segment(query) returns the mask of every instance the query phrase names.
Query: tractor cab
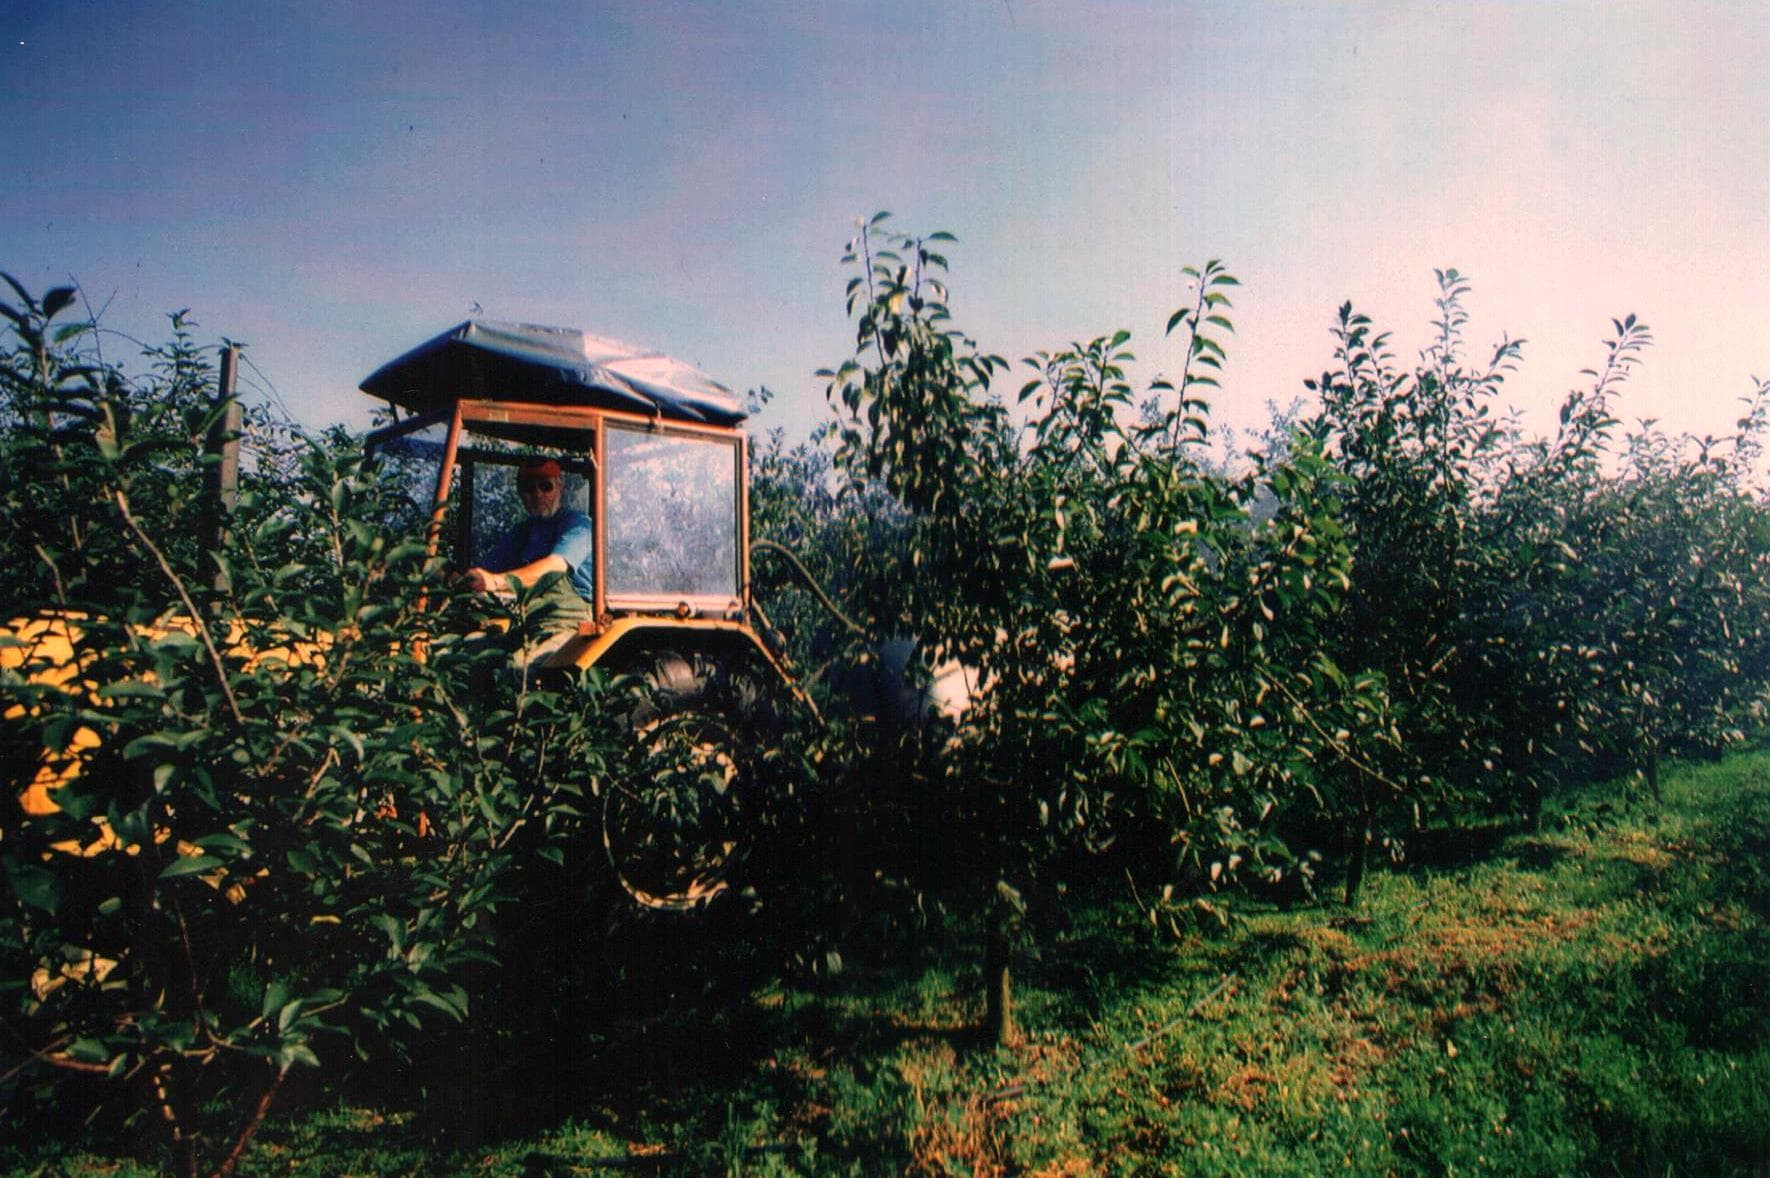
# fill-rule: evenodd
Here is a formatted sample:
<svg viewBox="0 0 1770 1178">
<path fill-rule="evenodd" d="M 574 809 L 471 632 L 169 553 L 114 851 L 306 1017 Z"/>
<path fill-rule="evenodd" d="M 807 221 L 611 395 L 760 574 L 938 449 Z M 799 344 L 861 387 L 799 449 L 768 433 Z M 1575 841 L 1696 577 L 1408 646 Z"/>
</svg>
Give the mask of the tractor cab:
<svg viewBox="0 0 1770 1178">
<path fill-rule="evenodd" d="M 478 566 L 497 538 L 527 515 L 516 495 L 516 471 L 538 458 L 552 458 L 564 473 L 563 505 L 587 514 L 593 526 L 593 592 L 585 621 L 538 665 L 556 670 L 599 668 L 634 679 L 645 689 L 623 714 L 640 757 L 631 772 L 601 784 L 602 842 L 621 885 L 641 906 L 668 911 L 691 911 L 723 891 L 773 760 L 774 703 L 784 692 L 810 705 L 754 627 L 748 572 L 747 446 L 740 397 L 692 366 L 648 350 L 569 329 L 468 320 L 377 369 L 359 387 L 405 415 L 367 437 L 368 448 L 436 463 L 429 536 L 433 554 L 445 547 L 459 569 Z"/>
<path fill-rule="evenodd" d="M 477 564 L 498 537 L 524 517 L 514 489 L 517 466 L 537 456 L 553 457 L 565 473 L 565 504 L 592 519 L 594 596 L 579 635 L 547 660 L 554 667 L 587 667 L 656 643 L 761 658 L 778 673 L 779 667 L 752 627 L 749 595 L 745 413 L 739 396 L 698 369 L 659 353 L 572 329 L 468 320 L 377 369 L 359 387 L 405 416 L 369 435 L 370 448 L 424 456 L 437 462 L 430 540 L 463 569 Z"/>
</svg>

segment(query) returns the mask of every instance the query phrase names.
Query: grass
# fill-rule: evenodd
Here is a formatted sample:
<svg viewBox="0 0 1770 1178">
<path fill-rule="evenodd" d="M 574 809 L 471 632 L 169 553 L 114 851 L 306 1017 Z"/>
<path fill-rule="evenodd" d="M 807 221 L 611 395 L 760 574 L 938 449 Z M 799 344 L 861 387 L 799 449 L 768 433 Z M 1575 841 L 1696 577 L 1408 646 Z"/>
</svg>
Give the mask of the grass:
<svg viewBox="0 0 1770 1178">
<path fill-rule="evenodd" d="M 948 928 L 884 945 L 873 960 L 811 982 L 750 974 L 735 995 L 692 965 L 706 944 L 664 933 L 644 948 L 651 974 L 626 979 L 672 996 L 608 1013 L 605 996 L 568 998 L 520 1070 L 457 1054 L 462 1083 L 432 1082 L 426 1101 L 395 1081 L 380 1099 L 321 1097 L 265 1128 L 243 1174 L 550 1174 L 605 1173 L 1181 1175 L 1770 1174 L 1770 754 L 1752 753 L 1669 775 L 1661 805 L 1620 796 L 1615 787 L 1567 799 L 1538 832 L 1477 840 L 1370 878 L 1360 907 L 1253 908 L 1216 934 L 1159 932 L 1129 897 L 1080 906 L 1066 926 L 1046 932 L 1017 975 L 1025 1042 L 1009 1051 L 979 1045 L 970 1029 L 981 1013 L 975 946 Z M 149 1173 L 95 1139 L 0 1147 L 11 1173 Z"/>
</svg>

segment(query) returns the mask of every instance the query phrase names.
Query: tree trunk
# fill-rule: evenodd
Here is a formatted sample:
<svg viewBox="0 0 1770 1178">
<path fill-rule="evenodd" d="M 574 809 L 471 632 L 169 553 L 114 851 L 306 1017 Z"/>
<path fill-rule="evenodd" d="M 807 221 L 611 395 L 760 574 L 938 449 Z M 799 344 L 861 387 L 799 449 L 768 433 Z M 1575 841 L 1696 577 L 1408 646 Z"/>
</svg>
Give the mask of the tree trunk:
<svg viewBox="0 0 1770 1178">
<path fill-rule="evenodd" d="M 256 1133 L 263 1123 L 286 1073 L 286 1069 L 278 1067 L 258 1100 L 229 1151 L 212 1173 L 211 1178 L 232 1178 L 240 1161 Z"/>
<path fill-rule="evenodd" d="M 1344 902 L 1348 908 L 1355 905 L 1368 865 L 1369 850 L 1373 837 L 1372 827 L 1368 819 L 1355 827 L 1345 883 Z"/>
<path fill-rule="evenodd" d="M 1645 771 L 1651 794 L 1656 804 L 1663 802 L 1661 791 L 1660 778 L 1660 760 L 1658 748 L 1654 747 L 1649 749 L 1646 755 Z"/>
<path fill-rule="evenodd" d="M 985 1033 L 995 1046 L 1012 1046 L 1020 1040 L 1013 1010 L 1011 964 L 1014 946 L 1021 930 L 1024 902 L 1019 892 L 1005 881 L 998 880 L 995 886 L 995 896 L 989 907 L 985 940 L 984 981 L 985 987 Z"/>
<path fill-rule="evenodd" d="M 1010 966 L 1011 946 L 1007 938 L 999 934 L 992 918 L 992 927 L 986 941 L 984 975 L 986 988 L 985 1001 L 985 1032 L 991 1042 L 998 1046 L 1011 1046 L 1018 1040 L 1018 1033 L 1014 1017 Z"/>
</svg>

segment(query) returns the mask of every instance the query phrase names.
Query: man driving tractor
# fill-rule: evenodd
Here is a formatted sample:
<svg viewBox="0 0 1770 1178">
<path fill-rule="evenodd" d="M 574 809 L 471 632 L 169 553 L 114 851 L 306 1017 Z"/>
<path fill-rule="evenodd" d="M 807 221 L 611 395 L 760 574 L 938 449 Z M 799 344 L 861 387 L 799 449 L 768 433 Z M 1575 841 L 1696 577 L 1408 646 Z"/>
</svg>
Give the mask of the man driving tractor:
<svg viewBox="0 0 1770 1178">
<path fill-rule="evenodd" d="M 517 662 L 523 666 L 556 650 L 578 632 L 579 624 L 594 616 L 593 522 L 582 512 L 562 506 L 564 484 L 561 466 L 552 459 L 533 459 L 518 469 L 517 489 L 528 516 L 503 535 L 486 554 L 483 566 L 474 566 L 461 575 L 460 582 L 471 590 L 498 592 L 528 590 L 524 640 Z"/>
</svg>

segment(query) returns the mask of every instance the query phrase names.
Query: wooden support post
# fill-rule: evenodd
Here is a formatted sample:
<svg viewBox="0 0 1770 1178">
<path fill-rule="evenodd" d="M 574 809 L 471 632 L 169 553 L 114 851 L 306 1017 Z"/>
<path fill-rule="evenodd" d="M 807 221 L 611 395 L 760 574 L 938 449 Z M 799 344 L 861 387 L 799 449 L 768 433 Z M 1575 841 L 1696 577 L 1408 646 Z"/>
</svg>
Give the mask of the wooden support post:
<svg viewBox="0 0 1770 1178">
<path fill-rule="evenodd" d="M 216 403 L 217 412 L 206 437 L 204 451 L 207 459 L 204 468 L 206 512 L 205 547 L 211 556 L 210 588 L 217 594 L 227 593 L 231 583 L 222 555 L 228 537 L 228 526 L 237 503 L 238 494 L 240 437 L 243 427 L 243 413 L 236 396 L 239 349 L 231 345 L 222 351 Z"/>
<path fill-rule="evenodd" d="M 454 406 L 442 460 L 439 468 L 433 504 L 432 516 L 426 534 L 428 557 L 435 557 L 439 549 L 463 426 L 463 416 L 461 402 L 457 401 Z"/>
<path fill-rule="evenodd" d="M 462 403 L 457 400 L 453 407 L 443 456 L 438 473 L 431 518 L 426 529 L 427 558 L 435 558 L 441 546 L 443 527 L 446 519 L 450 488 L 457 460 L 463 428 Z M 420 635 L 414 639 L 414 653 L 420 662 L 425 658 L 426 641 L 424 636 Z M 427 590 L 420 593 L 416 605 L 418 612 L 423 613 L 429 609 L 430 595 Z"/>
</svg>

